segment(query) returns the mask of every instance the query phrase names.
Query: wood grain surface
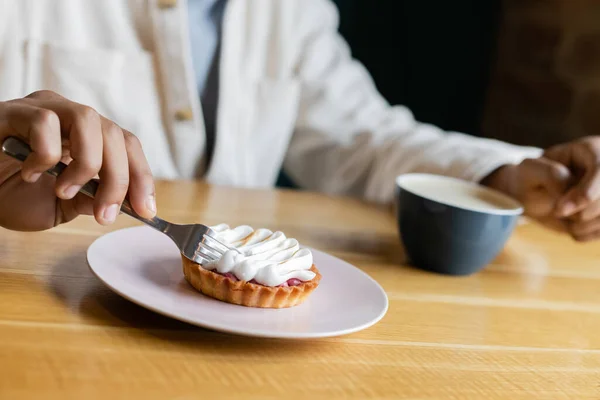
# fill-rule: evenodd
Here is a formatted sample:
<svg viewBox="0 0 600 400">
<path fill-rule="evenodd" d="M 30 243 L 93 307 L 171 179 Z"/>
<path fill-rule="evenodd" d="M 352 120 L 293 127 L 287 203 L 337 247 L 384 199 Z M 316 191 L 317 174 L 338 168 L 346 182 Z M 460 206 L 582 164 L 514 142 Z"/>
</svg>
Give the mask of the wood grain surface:
<svg viewBox="0 0 600 400">
<path fill-rule="evenodd" d="M 532 224 L 520 225 L 501 255 L 480 274 L 460 278 L 435 275 L 406 266 L 392 212 L 354 200 L 293 191 L 264 191 L 218 188 L 191 182 L 158 182 L 159 215 L 176 222 L 247 224 L 281 230 L 305 244 L 325 251 L 356 265 L 381 283 L 390 298 L 389 312 L 380 323 L 362 332 L 338 338 L 297 341 L 253 339 L 208 331 L 154 314 L 114 294 L 92 275 L 86 264 L 86 249 L 96 238 L 109 231 L 137 224 L 124 215 L 110 229 L 99 226 L 90 218 L 82 218 L 48 232 L 22 233 L 0 230 L 0 399 L 315 399 L 350 398 L 415 399 L 600 399 L 600 244 L 579 244 Z"/>
</svg>

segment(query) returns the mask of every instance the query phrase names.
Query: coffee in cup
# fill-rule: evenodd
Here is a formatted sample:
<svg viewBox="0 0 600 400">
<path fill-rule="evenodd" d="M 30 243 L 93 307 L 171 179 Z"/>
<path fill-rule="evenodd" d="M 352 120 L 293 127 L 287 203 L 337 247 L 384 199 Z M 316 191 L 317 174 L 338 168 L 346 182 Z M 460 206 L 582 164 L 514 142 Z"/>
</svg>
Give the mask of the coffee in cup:
<svg viewBox="0 0 600 400">
<path fill-rule="evenodd" d="M 478 184 L 444 176 L 425 174 L 406 174 L 398 177 L 396 181 L 396 201 L 399 233 L 410 261 L 415 266 L 424 270 L 453 275 L 466 275 L 476 272 L 492 261 L 502 249 L 514 229 L 523 210 L 522 206 L 515 200 L 501 193 Z"/>
</svg>

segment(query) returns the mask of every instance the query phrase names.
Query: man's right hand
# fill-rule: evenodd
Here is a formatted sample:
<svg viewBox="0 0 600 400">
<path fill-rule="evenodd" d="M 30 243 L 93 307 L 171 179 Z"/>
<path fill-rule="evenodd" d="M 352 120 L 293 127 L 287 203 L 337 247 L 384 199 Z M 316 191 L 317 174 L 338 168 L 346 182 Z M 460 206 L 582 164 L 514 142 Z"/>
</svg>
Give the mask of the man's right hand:
<svg viewBox="0 0 600 400">
<path fill-rule="evenodd" d="M 0 143 L 8 136 L 19 136 L 31 146 L 32 153 L 23 164 L 0 153 L 0 226 L 10 229 L 26 231 L 43 230 L 71 220 L 80 214 L 94 215 L 96 220 L 103 225 L 111 224 L 118 215 L 120 206 L 127 195 L 135 211 L 146 219 L 156 216 L 154 184 L 152 174 L 139 141 L 135 136 L 99 114 L 91 108 L 71 101 L 53 92 L 40 90 L 24 98 L 0 103 Z M 77 192 L 89 180 L 100 177 L 100 185 L 94 200 Z M 44 173 L 60 161 L 69 165 L 57 179 Z"/>
</svg>

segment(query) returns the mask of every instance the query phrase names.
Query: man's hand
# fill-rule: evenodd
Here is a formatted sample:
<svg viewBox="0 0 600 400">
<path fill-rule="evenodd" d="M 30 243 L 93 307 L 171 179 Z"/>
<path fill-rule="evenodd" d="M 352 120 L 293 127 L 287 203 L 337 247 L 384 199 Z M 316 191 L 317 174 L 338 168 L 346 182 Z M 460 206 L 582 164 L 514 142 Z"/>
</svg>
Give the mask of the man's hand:
<svg viewBox="0 0 600 400">
<path fill-rule="evenodd" d="M 153 178 L 140 144 L 136 137 L 88 107 L 68 100 L 53 92 L 40 91 L 23 98 L 0 103 L 0 143 L 8 136 L 19 136 L 29 144 L 33 152 L 22 164 L 4 155 L 0 154 L 0 226 L 16 230 L 43 230 L 71 220 L 80 214 L 94 215 L 98 222 L 105 225 L 113 223 L 127 193 L 133 207 L 142 217 L 151 218 L 156 214 Z M 100 177 L 100 185 L 94 200 L 77 192 L 88 180 Z M 61 160 L 69 165 L 57 180 L 43 173 Z"/>
<path fill-rule="evenodd" d="M 588 137 L 576 141 L 555 146 L 545 151 L 542 158 L 529 159 L 516 166 L 503 166 L 486 178 L 483 183 L 500 190 L 514 197 L 523 204 L 527 215 L 553 228 L 568 232 L 577 241 L 587 241 L 600 238 L 600 137 Z"/>
</svg>

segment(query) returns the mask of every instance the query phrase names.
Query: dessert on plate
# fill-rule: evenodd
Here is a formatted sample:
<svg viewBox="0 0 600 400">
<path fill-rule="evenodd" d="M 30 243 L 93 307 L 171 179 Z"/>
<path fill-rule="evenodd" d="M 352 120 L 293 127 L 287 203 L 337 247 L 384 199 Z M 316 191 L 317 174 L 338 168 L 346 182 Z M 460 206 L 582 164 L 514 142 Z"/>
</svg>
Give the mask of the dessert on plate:
<svg viewBox="0 0 600 400">
<path fill-rule="evenodd" d="M 304 302 L 317 287 L 322 276 L 314 264 L 311 251 L 300 247 L 297 239 L 287 238 L 281 231 L 273 232 L 267 229 L 255 229 L 246 225 L 230 228 L 226 223 L 211 228 L 216 234 L 215 239 L 235 249 L 227 252 L 217 261 L 208 263 L 198 264 L 182 256 L 184 274 L 187 281 L 197 290 L 206 295 L 225 302 L 251 307 L 266 308 L 283 308 L 292 307 Z"/>
</svg>

